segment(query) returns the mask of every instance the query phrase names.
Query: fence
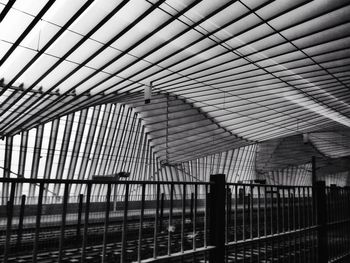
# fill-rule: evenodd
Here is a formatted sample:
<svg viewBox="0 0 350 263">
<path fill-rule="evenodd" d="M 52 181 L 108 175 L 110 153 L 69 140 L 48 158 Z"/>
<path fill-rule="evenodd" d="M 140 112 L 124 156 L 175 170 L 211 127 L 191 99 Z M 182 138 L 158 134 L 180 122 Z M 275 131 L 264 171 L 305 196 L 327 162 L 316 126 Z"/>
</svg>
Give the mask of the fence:
<svg viewBox="0 0 350 263">
<path fill-rule="evenodd" d="M 10 195 L 5 205 L 0 206 L 0 258 L 2 262 L 216 262 L 340 262 L 344 261 L 350 251 L 350 231 L 349 188 L 327 187 L 320 182 L 316 187 L 301 186 L 297 187 L 254 184 L 235 184 L 225 183 L 225 175 L 212 175 L 209 183 L 124 181 L 113 182 L 72 180 L 16 179 L 0 178 L 0 188 L 8 187 Z M 25 190 L 35 187 L 36 196 L 21 195 Z M 72 196 L 68 194 L 72 188 L 79 189 L 81 194 Z"/>
</svg>

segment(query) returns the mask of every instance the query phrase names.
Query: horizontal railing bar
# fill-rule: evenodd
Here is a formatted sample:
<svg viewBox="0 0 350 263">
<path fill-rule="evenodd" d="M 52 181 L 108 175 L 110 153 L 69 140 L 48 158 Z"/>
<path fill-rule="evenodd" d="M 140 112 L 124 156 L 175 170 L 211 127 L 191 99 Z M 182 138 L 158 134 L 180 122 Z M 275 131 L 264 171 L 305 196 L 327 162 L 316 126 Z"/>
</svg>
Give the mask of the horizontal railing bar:
<svg viewBox="0 0 350 263">
<path fill-rule="evenodd" d="M 19 183 L 48 183 L 46 184 L 54 183 L 58 183 L 62 184 L 66 183 L 73 184 L 124 184 L 122 185 L 129 184 L 145 184 L 154 185 L 158 184 L 171 185 L 210 185 L 213 183 L 207 182 L 187 182 L 181 181 L 183 182 L 167 181 L 141 181 L 143 180 L 127 181 L 103 180 L 99 180 L 97 179 L 93 180 L 63 179 L 42 179 L 20 178 L 0 178 L 0 183 L 8 183 L 12 182 Z"/>
<path fill-rule="evenodd" d="M 342 224 L 349 223 L 350 221 L 350 219 L 342 219 L 344 220 L 340 220 L 329 222 L 327 222 L 327 226 L 332 226 Z"/>
<path fill-rule="evenodd" d="M 226 247 L 236 246 L 245 245 L 257 242 L 262 242 L 266 241 L 270 239 L 283 237 L 291 235 L 294 235 L 310 231 L 314 231 L 318 229 L 320 227 L 318 226 L 310 226 L 310 227 L 298 229 L 281 233 L 272 234 L 269 235 L 252 238 L 247 239 L 243 240 L 239 240 L 230 242 L 225 244 Z"/>
<path fill-rule="evenodd" d="M 205 247 L 198 248 L 195 250 L 187 250 L 183 252 L 179 252 L 169 255 L 160 256 L 156 258 L 151 258 L 139 261 L 142 263 L 146 263 L 162 261 L 168 259 L 173 259 L 177 257 L 182 257 L 188 255 L 196 254 L 206 252 L 215 249 L 215 246 L 209 246 Z"/>
<path fill-rule="evenodd" d="M 58 183 L 85 184 L 91 183 L 94 184 L 152 184 L 179 185 L 211 185 L 211 182 L 201 182 L 171 181 L 155 181 L 135 180 L 131 181 L 131 180 L 127 181 L 119 180 L 118 181 L 114 180 L 99 179 L 89 180 L 83 179 L 85 180 L 73 179 L 47 179 L 25 178 L 0 178 L 0 183 L 7 183 L 11 182 L 20 183 Z M 312 186 L 288 185 L 259 184 L 255 183 L 226 183 L 227 186 L 240 186 L 267 187 L 271 187 L 281 189 L 304 188 L 312 188 Z M 343 187 L 342 189 L 347 189 L 347 187 Z"/>
<path fill-rule="evenodd" d="M 327 261 L 330 263 L 334 263 L 341 262 L 339 263 L 344 262 L 344 259 L 349 258 L 350 258 L 350 252 L 348 253 L 347 253 L 337 257 L 338 258 L 330 259 Z"/>
<path fill-rule="evenodd" d="M 310 185 L 278 185 L 268 184 L 250 183 L 226 183 L 226 185 L 231 186 L 242 186 L 265 187 L 271 187 L 281 189 L 301 188 L 312 188 L 312 186 Z"/>
</svg>

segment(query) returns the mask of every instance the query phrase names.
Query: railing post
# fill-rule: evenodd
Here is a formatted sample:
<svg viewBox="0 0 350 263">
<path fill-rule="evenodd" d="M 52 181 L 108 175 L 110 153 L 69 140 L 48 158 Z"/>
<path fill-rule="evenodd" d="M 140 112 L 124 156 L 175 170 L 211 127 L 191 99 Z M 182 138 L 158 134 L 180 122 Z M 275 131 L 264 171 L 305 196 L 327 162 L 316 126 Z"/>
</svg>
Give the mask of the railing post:
<svg viewBox="0 0 350 263">
<path fill-rule="evenodd" d="M 161 197 L 160 210 L 160 217 L 159 228 L 159 232 L 163 232 L 163 225 L 164 209 L 164 202 L 165 194 L 163 193 L 161 193 Z"/>
<path fill-rule="evenodd" d="M 21 200 L 20 212 L 19 219 L 18 227 L 17 242 L 17 246 L 19 250 L 22 241 L 23 225 L 24 217 L 25 207 L 26 199 L 26 195 L 22 195 Z"/>
<path fill-rule="evenodd" d="M 194 212 L 193 214 L 194 206 L 194 193 L 191 193 L 191 197 L 190 208 L 190 219 L 192 223 L 193 221 L 193 216 Z"/>
<path fill-rule="evenodd" d="M 225 258 L 225 174 L 214 174 L 210 176 L 210 182 L 212 183 L 210 186 L 210 245 L 216 248 L 210 252 L 210 263 L 223 263 Z"/>
<path fill-rule="evenodd" d="M 317 233 L 318 255 L 318 261 L 316 262 L 323 263 L 327 263 L 328 261 L 328 250 L 327 227 L 327 212 L 326 195 L 326 191 L 325 182 L 323 181 L 317 181 L 316 184 L 315 191 L 316 191 L 315 195 L 316 199 L 316 216 L 318 228 Z"/>
<path fill-rule="evenodd" d="M 76 238 L 79 239 L 81 238 L 81 224 L 82 216 L 83 204 L 84 196 L 85 195 L 81 194 L 79 196 L 78 214 L 76 233 Z"/>
<path fill-rule="evenodd" d="M 16 183 L 14 182 L 11 183 L 10 197 L 7 203 L 6 209 L 8 210 L 6 211 L 7 217 L 7 221 L 6 236 L 5 241 L 3 262 L 6 263 L 8 262 L 8 255 L 11 249 L 11 239 L 12 225 L 13 215 L 14 203 L 15 193 Z"/>
</svg>

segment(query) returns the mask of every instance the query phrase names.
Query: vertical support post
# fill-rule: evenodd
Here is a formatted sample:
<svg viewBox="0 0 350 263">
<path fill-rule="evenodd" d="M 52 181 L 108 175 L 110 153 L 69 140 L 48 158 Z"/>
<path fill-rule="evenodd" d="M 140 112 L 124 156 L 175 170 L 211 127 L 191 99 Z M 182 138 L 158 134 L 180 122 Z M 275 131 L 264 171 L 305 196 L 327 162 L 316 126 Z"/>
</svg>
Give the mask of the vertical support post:
<svg viewBox="0 0 350 263">
<path fill-rule="evenodd" d="M 209 207 L 210 193 L 208 191 L 208 185 L 205 185 L 205 207 L 204 224 L 204 247 L 207 247 L 208 245 L 208 228 L 210 223 L 209 219 L 211 218 L 209 217 L 210 211 L 210 205 Z"/>
<path fill-rule="evenodd" d="M 145 202 L 145 198 L 146 184 L 144 183 L 142 183 L 141 204 L 140 219 L 139 223 L 139 227 L 138 244 L 138 262 L 141 262 L 141 260 L 142 238 L 143 222 L 144 216 Z"/>
<path fill-rule="evenodd" d="M 78 215 L 77 227 L 76 232 L 76 236 L 78 240 L 81 236 L 81 225 L 82 215 L 83 203 L 84 195 L 82 194 L 80 194 L 79 197 Z"/>
<path fill-rule="evenodd" d="M 227 197 L 226 204 L 226 232 L 225 239 L 227 243 L 230 239 L 231 233 L 230 229 L 231 227 L 231 220 L 232 206 L 231 208 L 232 203 L 231 198 L 232 200 L 232 195 L 231 188 L 228 187 L 226 191 L 226 199 Z"/>
<path fill-rule="evenodd" d="M 190 209 L 190 217 L 191 223 L 193 220 L 193 215 L 194 201 L 194 193 L 191 193 Z"/>
<path fill-rule="evenodd" d="M 158 254 L 158 242 L 159 224 L 158 222 L 159 218 L 159 209 L 160 189 L 160 185 L 161 184 L 157 183 L 156 194 L 156 212 L 154 226 L 154 230 L 153 247 L 153 258 L 157 258 Z"/>
<path fill-rule="evenodd" d="M 196 250 L 196 235 L 197 213 L 197 201 L 198 191 L 198 187 L 199 186 L 195 185 L 194 201 L 194 205 L 192 217 L 193 231 L 193 250 Z"/>
<path fill-rule="evenodd" d="M 12 227 L 13 214 L 14 204 L 15 193 L 16 183 L 12 181 L 11 186 L 10 194 L 10 198 L 7 202 L 7 207 L 6 205 L 7 213 L 7 222 L 6 235 L 4 251 L 4 258 L 3 262 L 6 263 L 8 262 L 8 255 L 10 251 L 10 246 Z"/>
<path fill-rule="evenodd" d="M 311 165 L 312 163 L 312 186 L 315 186 L 317 182 L 316 171 L 316 161 L 315 156 L 312 156 Z"/>
<path fill-rule="evenodd" d="M 93 183 L 89 182 L 87 184 L 87 190 L 85 208 L 84 226 L 83 233 L 83 237 L 81 251 L 81 261 L 79 262 L 84 263 L 85 261 L 86 254 L 86 250 L 88 235 L 88 226 L 89 222 L 90 204 L 91 192 L 92 184 Z"/>
<path fill-rule="evenodd" d="M 37 262 L 38 244 L 39 240 L 40 228 L 41 219 L 42 211 L 43 191 L 44 191 L 44 183 L 41 182 L 40 184 L 39 191 L 38 202 L 37 206 L 36 219 L 36 223 L 34 240 L 33 251 L 32 262 L 35 263 Z"/>
<path fill-rule="evenodd" d="M 126 261 L 127 253 L 126 255 L 127 249 L 126 250 L 127 242 L 127 238 L 128 224 L 127 219 L 128 221 L 129 197 L 129 183 L 126 183 L 125 186 L 124 205 L 123 223 L 122 230 L 121 250 L 121 255 L 120 260 L 121 262 L 125 262 Z"/>
<path fill-rule="evenodd" d="M 210 263 L 223 263 L 225 258 L 225 174 L 214 174 L 210 176 L 210 182 L 212 183 L 210 186 L 210 245 L 215 246 L 215 248 L 210 254 Z"/>
<path fill-rule="evenodd" d="M 316 225 L 317 223 L 317 208 L 316 206 L 317 202 L 316 191 L 317 193 L 316 186 L 317 177 L 316 174 L 316 163 L 315 156 L 312 156 L 311 164 L 312 172 L 312 189 L 311 194 L 312 192 L 311 201 L 311 222 L 312 225 Z M 317 239 L 311 243 L 313 243 L 313 252 L 312 259 L 317 260 L 317 252 L 316 243 L 318 239 Z M 318 238 L 318 236 L 316 233 L 316 238 Z"/>
<path fill-rule="evenodd" d="M 172 236 L 171 235 L 174 230 L 173 223 L 173 198 L 174 188 L 174 184 L 171 184 L 170 193 L 170 202 L 169 213 L 168 236 L 168 255 L 171 255 L 171 240 Z"/>
<path fill-rule="evenodd" d="M 106 259 L 106 247 L 108 234 L 109 218 L 111 202 L 111 185 L 110 182 L 107 186 L 106 205 L 105 215 L 104 226 L 103 240 L 102 251 L 102 263 L 105 263 Z"/>
<path fill-rule="evenodd" d="M 67 212 L 68 198 L 69 186 L 71 186 L 67 183 L 65 183 L 64 190 L 64 194 L 62 208 L 61 227 L 60 231 L 59 244 L 59 249 L 58 262 L 62 262 L 63 257 L 64 239 L 65 235 L 66 219 Z"/>
<path fill-rule="evenodd" d="M 317 181 L 316 170 L 316 161 L 315 156 L 312 156 L 311 164 L 312 176 L 312 185 L 313 191 L 312 200 L 313 210 L 313 214 L 316 215 L 316 189 L 315 189 Z"/>
<path fill-rule="evenodd" d="M 315 192 L 316 200 L 317 222 L 318 228 L 317 232 L 318 252 L 318 261 L 316 262 L 323 263 L 327 263 L 328 261 L 328 251 L 327 228 L 327 214 L 326 197 L 326 193 L 325 182 L 323 181 L 318 181 L 320 182 L 316 182 Z"/>
<path fill-rule="evenodd" d="M 182 201 L 182 209 L 181 226 L 181 253 L 185 252 L 184 251 L 185 235 L 184 233 L 185 231 L 185 226 L 186 208 L 186 185 L 184 182 L 183 186 Z"/>
<path fill-rule="evenodd" d="M 13 144 L 13 137 L 11 136 L 7 137 L 6 136 L 5 149 L 5 154 L 4 159 L 5 157 L 4 164 L 4 169 L 3 167 L 4 172 L 3 176 L 4 178 L 8 178 L 10 177 L 11 167 L 12 154 Z M 9 195 L 9 183 L 2 183 L 2 192 L 0 192 L 1 197 L 0 202 L 1 200 L 3 201 L 2 205 L 4 205 L 6 204 L 6 200 Z"/>
<path fill-rule="evenodd" d="M 160 216 L 159 231 L 162 232 L 163 232 L 163 224 L 164 208 L 164 200 L 165 194 L 163 193 L 161 193 L 161 197 L 160 212 Z"/>
<path fill-rule="evenodd" d="M 257 237 L 259 241 L 260 239 L 261 232 L 260 229 L 260 222 L 261 224 L 260 216 L 261 204 L 260 191 L 260 187 L 258 184 L 257 189 Z M 261 262 L 260 258 L 261 250 L 260 245 L 260 241 L 257 242 L 258 249 L 257 258 L 258 262 Z"/>
<path fill-rule="evenodd" d="M 21 202 L 20 212 L 19 219 L 18 228 L 17 243 L 17 247 L 19 248 L 21 244 L 22 238 L 23 228 L 23 224 L 25 208 L 26 199 L 26 195 L 22 195 Z"/>
</svg>

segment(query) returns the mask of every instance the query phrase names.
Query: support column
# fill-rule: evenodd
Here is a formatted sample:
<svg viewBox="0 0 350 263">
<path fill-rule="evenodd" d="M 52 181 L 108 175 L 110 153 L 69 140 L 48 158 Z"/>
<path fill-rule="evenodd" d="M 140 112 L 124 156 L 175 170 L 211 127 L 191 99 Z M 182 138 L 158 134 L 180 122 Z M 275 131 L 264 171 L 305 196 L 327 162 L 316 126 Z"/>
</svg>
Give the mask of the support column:
<svg viewBox="0 0 350 263">
<path fill-rule="evenodd" d="M 215 174 L 210 176 L 210 182 L 213 184 L 210 187 L 210 245 L 216 247 L 210 254 L 210 263 L 223 263 L 225 258 L 225 174 Z"/>
<path fill-rule="evenodd" d="M 327 226 L 327 212 L 326 195 L 326 191 L 325 182 L 323 181 L 318 181 L 315 188 L 316 192 L 316 215 L 318 228 L 317 231 L 318 257 L 318 261 L 316 262 L 323 263 L 327 263 L 328 261 L 328 249 Z"/>
<path fill-rule="evenodd" d="M 317 201 L 316 192 L 317 192 L 316 189 L 317 178 L 316 173 L 316 165 L 315 156 L 312 156 L 311 164 L 312 180 L 312 201 L 313 215 L 317 216 L 316 201 Z M 317 223 L 316 221 L 315 223 Z"/>
<path fill-rule="evenodd" d="M 317 181 L 316 172 L 316 160 L 315 156 L 312 156 L 311 164 L 312 166 L 312 186 L 315 186 Z"/>
</svg>

